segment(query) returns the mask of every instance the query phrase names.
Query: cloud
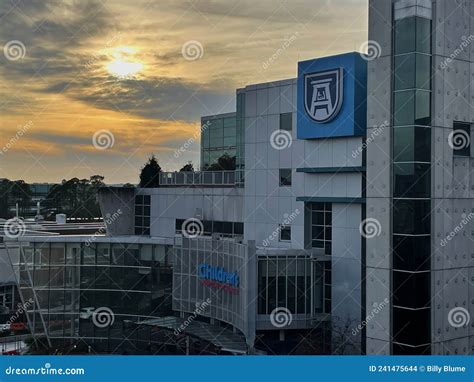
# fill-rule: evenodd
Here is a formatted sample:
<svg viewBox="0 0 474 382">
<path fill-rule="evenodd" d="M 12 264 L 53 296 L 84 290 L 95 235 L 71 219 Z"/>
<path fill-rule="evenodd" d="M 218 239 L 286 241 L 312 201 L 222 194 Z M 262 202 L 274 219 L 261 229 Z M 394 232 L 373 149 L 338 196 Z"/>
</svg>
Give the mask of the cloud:
<svg viewBox="0 0 474 382">
<path fill-rule="evenodd" d="M 367 37 L 367 0 L 240 0 L 232 2 L 221 0 L 181 1 L 117 0 L 2 0 L 0 4 L 0 46 L 12 40 L 20 40 L 26 47 L 25 57 L 17 61 L 8 61 L 0 51 L 0 128 L 2 132 L 0 143 L 15 134 L 17 126 L 32 120 L 35 126 L 2 158 L 2 176 L 40 180 L 59 180 L 69 175 L 88 176 L 87 171 L 104 174 L 108 181 L 135 181 L 139 168 L 149 154 L 155 152 L 168 169 L 176 169 L 188 160 L 199 161 L 199 145 L 194 145 L 178 163 L 173 163 L 173 152 L 192 136 L 201 116 L 223 112 L 235 111 L 235 89 L 251 84 L 277 80 L 296 76 L 296 61 L 356 49 Z M 144 66 L 134 77 L 123 79 L 115 78 L 106 67 L 123 47 L 134 48 L 132 59 Z M 110 150 L 99 152 L 91 146 L 92 135 L 101 128 L 113 131 L 116 145 Z M 198 40 L 204 49 L 202 58 L 193 62 L 183 59 L 181 47 L 189 40 Z M 272 66 L 263 71 L 262 65 L 296 31 L 298 36 Z"/>
<path fill-rule="evenodd" d="M 234 109 L 234 91 L 220 91 L 195 83 L 190 82 L 179 78 L 171 79 L 163 77 L 139 80 L 118 80 L 108 77 L 77 78 L 71 82 L 58 82 L 42 91 L 53 93 L 62 93 L 74 99 L 82 101 L 99 108 L 137 115 L 148 118 L 155 119 L 196 121 L 204 114 L 211 114 L 219 112 L 227 112 Z"/>
</svg>

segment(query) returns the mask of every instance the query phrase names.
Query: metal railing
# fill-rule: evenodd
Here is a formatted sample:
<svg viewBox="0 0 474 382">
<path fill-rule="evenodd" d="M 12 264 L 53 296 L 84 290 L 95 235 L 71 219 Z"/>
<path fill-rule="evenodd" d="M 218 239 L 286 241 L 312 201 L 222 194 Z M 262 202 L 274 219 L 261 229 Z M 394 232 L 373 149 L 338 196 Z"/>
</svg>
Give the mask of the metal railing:
<svg viewBox="0 0 474 382">
<path fill-rule="evenodd" d="M 236 184 L 235 171 L 202 171 L 200 172 L 164 172 L 160 173 L 160 186 L 232 186 Z"/>
</svg>

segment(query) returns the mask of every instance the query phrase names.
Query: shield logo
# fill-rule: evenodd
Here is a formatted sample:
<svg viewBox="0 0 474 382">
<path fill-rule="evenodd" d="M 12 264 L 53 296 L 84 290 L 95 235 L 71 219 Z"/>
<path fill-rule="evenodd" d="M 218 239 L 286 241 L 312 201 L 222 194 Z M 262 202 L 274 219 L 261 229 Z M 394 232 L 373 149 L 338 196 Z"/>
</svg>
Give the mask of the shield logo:
<svg viewBox="0 0 474 382">
<path fill-rule="evenodd" d="M 318 123 L 327 123 L 336 117 L 341 108 L 343 100 L 343 68 L 339 68 L 305 75 L 305 79 L 304 83 L 305 89 L 305 111 L 311 119 Z"/>
</svg>

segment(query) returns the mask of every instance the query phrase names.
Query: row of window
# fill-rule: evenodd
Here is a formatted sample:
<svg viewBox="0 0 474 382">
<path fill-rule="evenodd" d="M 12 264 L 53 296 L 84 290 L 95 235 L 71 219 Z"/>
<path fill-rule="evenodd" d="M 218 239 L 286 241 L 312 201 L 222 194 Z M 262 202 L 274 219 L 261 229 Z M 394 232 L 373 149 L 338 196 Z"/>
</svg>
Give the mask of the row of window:
<svg viewBox="0 0 474 382">
<path fill-rule="evenodd" d="M 93 265 L 104 266 L 108 265 L 117 266 L 133 266 L 140 267 L 156 265 L 167 265 L 171 261 L 168 254 L 165 246 L 144 244 L 96 243 L 48 243 L 34 243 L 29 247 L 25 247 L 24 254 L 22 261 L 28 264 L 30 269 L 40 269 L 55 265 L 66 265 L 70 266 L 87 265 Z"/>
<path fill-rule="evenodd" d="M 203 120 L 201 138 L 201 145 L 202 149 L 217 148 L 231 146 L 235 147 L 239 135 L 237 131 L 237 119 L 234 117 L 228 117 L 224 118 L 220 118 L 204 121 Z M 279 130 L 292 131 L 293 127 L 292 117 L 292 113 L 281 113 L 279 120 Z"/>
<path fill-rule="evenodd" d="M 206 236 L 210 236 L 213 234 L 220 234 L 231 237 L 236 236 L 242 236 L 244 231 L 244 224 L 240 222 L 214 221 L 208 220 L 203 220 L 196 223 L 202 227 L 197 227 L 197 233 Z M 183 229 L 186 229 L 187 219 L 176 219 L 175 224 L 175 230 L 177 234 L 182 234 Z"/>
</svg>

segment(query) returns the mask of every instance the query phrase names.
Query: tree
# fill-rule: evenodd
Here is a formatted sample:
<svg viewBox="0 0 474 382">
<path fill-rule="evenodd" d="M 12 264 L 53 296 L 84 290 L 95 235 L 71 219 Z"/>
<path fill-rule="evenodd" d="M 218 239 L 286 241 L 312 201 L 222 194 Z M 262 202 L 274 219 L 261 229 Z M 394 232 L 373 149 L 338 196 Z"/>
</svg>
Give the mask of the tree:
<svg viewBox="0 0 474 382">
<path fill-rule="evenodd" d="M 0 182 L 0 217 L 7 219 L 14 216 L 14 208 L 18 202 L 20 216 L 27 212 L 32 202 L 32 192 L 29 184 L 22 180 L 11 181 L 7 179 L 2 179 Z"/>
<path fill-rule="evenodd" d="M 356 331 L 358 324 L 357 320 L 348 316 L 344 319 L 335 315 L 332 319 L 332 353 L 337 355 L 360 354 L 362 351 L 360 341 L 360 332 Z"/>
<path fill-rule="evenodd" d="M 99 188 L 103 186 L 104 177 L 99 175 L 95 175 L 87 179 L 83 179 L 73 178 L 69 180 L 64 180 L 59 184 L 52 187 L 46 198 L 46 205 L 53 211 L 57 213 L 65 213 L 68 217 L 90 219 L 100 217 L 101 213 L 97 197 Z"/>
<path fill-rule="evenodd" d="M 213 163 L 205 170 L 210 171 L 231 171 L 235 170 L 236 166 L 236 157 L 234 156 L 230 156 L 226 153 L 220 157 L 217 161 L 217 163 Z"/>
<path fill-rule="evenodd" d="M 180 169 L 180 172 L 194 172 L 194 167 L 192 162 L 190 161 Z"/>
<path fill-rule="evenodd" d="M 161 171 L 161 167 L 160 167 L 156 158 L 153 154 L 148 160 L 148 161 L 141 170 L 139 187 L 144 188 L 152 188 L 159 187 L 159 179 Z"/>
</svg>

